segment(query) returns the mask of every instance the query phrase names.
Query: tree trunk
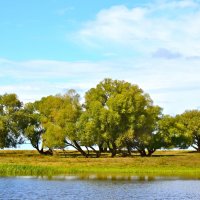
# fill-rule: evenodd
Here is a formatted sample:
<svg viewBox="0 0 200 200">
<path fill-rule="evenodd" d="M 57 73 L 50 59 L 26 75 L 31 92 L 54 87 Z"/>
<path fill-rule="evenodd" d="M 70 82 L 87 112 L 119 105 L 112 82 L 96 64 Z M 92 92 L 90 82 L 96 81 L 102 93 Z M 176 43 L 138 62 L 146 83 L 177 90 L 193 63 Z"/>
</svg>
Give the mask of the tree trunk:
<svg viewBox="0 0 200 200">
<path fill-rule="evenodd" d="M 128 155 L 131 156 L 131 148 L 128 144 L 127 147 Z"/>
<path fill-rule="evenodd" d="M 192 145 L 193 148 L 199 153 L 200 153 L 200 146 L 197 145 L 197 146 Z"/>
<path fill-rule="evenodd" d="M 115 152 L 117 151 L 113 149 L 111 153 L 111 157 L 115 157 L 117 152 Z"/>
<path fill-rule="evenodd" d="M 46 151 L 45 152 L 43 148 L 40 148 L 42 149 L 36 148 L 38 152 L 42 155 L 51 155 L 52 157 L 53 153 L 52 149 L 50 149 L 50 148 Z"/>
<path fill-rule="evenodd" d="M 85 147 L 87 151 L 87 152 L 88 157 L 90 153 L 88 147 L 86 145 Z"/>
<path fill-rule="evenodd" d="M 105 152 L 103 153 L 107 152 L 107 147 L 103 147 L 103 144 L 105 143 L 102 143 L 98 145 L 100 153 L 101 152 Z"/>
<path fill-rule="evenodd" d="M 197 144 L 197 152 L 200 153 L 200 137 L 198 137 Z"/>
<path fill-rule="evenodd" d="M 199 143 L 196 149 L 199 154 L 200 152 L 200 145 Z"/>
<path fill-rule="evenodd" d="M 85 153 L 75 139 L 74 141 L 73 139 L 73 142 L 76 148 L 84 157 L 88 158 L 88 155 Z"/>
<path fill-rule="evenodd" d="M 104 147 L 102 152 L 106 153 L 107 151 L 108 153 L 107 147 Z"/>
<path fill-rule="evenodd" d="M 112 143 L 112 146 L 111 157 L 115 157 L 117 153 L 117 149 L 115 143 Z"/>
<path fill-rule="evenodd" d="M 146 157 L 147 155 L 145 149 L 137 149 L 141 156 L 142 157 Z"/>
<path fill-rule="evenodd" d="M 111 147 L 109 143 L 110 142 L 107 143 L 109 150 L 110 153 L 111 151 L 111 157 L 115 157 L 115 156 L 117 152 L 115 143 L 112 143 L 112 149 Z"/>
<path fill-rule="evenodd" d="M 199 154 L 200 152 L 200 135 L 199 137 L 197 133 L 194 137 L 194 142 L 193 140 L 194 144 L 192 146 Z"/>
<path fill-rule="evenodd" d="M 148 149 L 148 153 L 147 156 L 149 157 L 153 156 L 151 155 L 157 150 L 153 149 Z"/>
<path fill-rule="evenodd" d="M 98 145 L 99 151 L 103 152 L 103 147 L 100 143 L 100 145 Z"/>
<path fill-rule="evenodd" d="M 91 146 L 90 147 L 96 154 L 96 158 L 100 157 L 101 153 L 100 148 L 99 151 L 94 148 Z"/>
</svg>

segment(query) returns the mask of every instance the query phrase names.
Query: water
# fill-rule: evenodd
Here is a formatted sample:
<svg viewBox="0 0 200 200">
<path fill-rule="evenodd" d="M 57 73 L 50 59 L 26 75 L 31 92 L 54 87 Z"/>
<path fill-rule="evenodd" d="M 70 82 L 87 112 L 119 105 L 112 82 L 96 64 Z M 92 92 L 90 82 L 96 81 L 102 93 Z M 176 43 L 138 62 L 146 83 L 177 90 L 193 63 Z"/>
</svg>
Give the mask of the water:
<svg viewBox="0 0 200 200">
<path fill-rule="evenodd" d="M 8 178 L 0 177 L 0 199 L 11 200 L 28 200 L 32 199 L 35 200 L 41 199 L 56 200 L 54 199 L 65 200 L 80 200 L 85 199 L 90 200 L 113 200 L 124 199 L 122 200 L 131 199 L 144 199 L 153 200 L 174 199 L 172 200 L 200 199 L 200 180 L 182 180 L 174 178 L 148 177 L 115 177 L 99 178 L 92 176 L 86 178 L 82 178 L 73 176 L 69 176 L 65 177 L 58 177 L 54 179 L 49 180 L 44 178 L 28 177 L 12 177 Z"/>
</svg>

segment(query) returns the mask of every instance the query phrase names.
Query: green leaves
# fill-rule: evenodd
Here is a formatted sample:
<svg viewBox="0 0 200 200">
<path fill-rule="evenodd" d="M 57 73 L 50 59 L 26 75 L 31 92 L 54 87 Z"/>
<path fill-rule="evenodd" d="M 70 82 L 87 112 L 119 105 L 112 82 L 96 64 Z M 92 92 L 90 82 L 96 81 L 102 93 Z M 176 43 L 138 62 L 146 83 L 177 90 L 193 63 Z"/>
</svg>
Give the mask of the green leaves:
<svg viewBox="0 0 200 200">
<path fill-rule="evenodd" d="M 148 95 L 144 93 L 137 85 L 133 85 L 128 82 L 108 79 L 106 79 L 99 83 L 96 87 L 89 90 L 86 94 L 85 99 L 86 99 L 85 106 L 88 117 L 88 122 L 85 122 L 86 124 L 92 121 L 95 125 L 97 131 L 93 134 L 97 134 L 100 141 L 104 140 L 103 141 L 109 145 L 114 146 L 117 148 L 127 147 L 126 146 L 128 142 L 131 147 L 135 148 L 136 142 L 137 139 L 137 145 L 144 145 L 140 143 L 148 144 L 151 139 L 152 133 L 155 129 L 161 111 L 160 107 L 152 105 L 152 101 Z"/>
<path fill-rule="evenodd" d="M 95 87 L 86 92 L 84 105 L 80 104 L 78 95 L 75 90 L 69 90 L 66 94 L 44 97 L 40 100 L 33 103 L 27 103 L 24 107 L 15 94 L 10 94 L 0 95 L 0 148 L 16 146 L 17 144 L 22 142 L 22 135 L 31 142 L 32 146 L 37 149 L 40 153 L 45 153 L 43 149 L 48 148 L 51 155 L 53 148 L 64 148 L 68 146 L 72 146 L 87 157 L 87 155 L 80 146 L 84 146 L 88 149 L 92 149 L 98 157 L 102 151 L 109 149 L 113 157 L 117 153 L 127 150 L 130 155 L 132 149 L 136 150 L 143 156 L 150 156 L 156 149 L 163 148 L 175 148 L 173 147 L 185 148 L 192 146 L 200 153 L 200 111 L 196 110 L 187 111 L 182 114 L 175 117 L 162 114 L 162 110 L 159 106 L 155 106 L 149 95 L 143 92 L 143 90 L 136 85 L 123 81 L 109 79 L 105 79 Z"/>
<path fill-rule="evenodd" d="M 186 111 L 181 115 L 177 116 L 179 122 L 184 129 L 184 133 L 183 136 L 188 139 L 185 142 L 185 143 L 188 147 L 189 145 L 191 146 L 199 152 L 200 152 L 200 111 L 198 110 L 189 110 L 191 111 Z"/>
<path fill-rule="evenodd" d="M 45 130 L 45 135 L 44 133 L 42 137 L 43 141 L 43 145 L 50 148 L 64 148 L 65 146 L 65 141 L 68 140 L 77 140 L 77 129 L 76 124 L 79 117 L 81 113 L 81 107 L 79 101 L 79 96 L 74 90 L 70 90 L 64 95 L 60 95 L 44 97 L 39 101 L 35 102 L 35 104 L 41 116 L 41 123 Z"/>
<path fill-rule="evenodd" d="M 11 147 L 16 147 L 16 146 L 18 143 L 22 143 L 22 139 L 21 136 L 22 132 L 20 124 L 20 110 L 22 106 L 22 103 L 20 102 L 15 94 L 6 94 L 4 95 L 0 95 L 0 148 Z"/>
</svg>

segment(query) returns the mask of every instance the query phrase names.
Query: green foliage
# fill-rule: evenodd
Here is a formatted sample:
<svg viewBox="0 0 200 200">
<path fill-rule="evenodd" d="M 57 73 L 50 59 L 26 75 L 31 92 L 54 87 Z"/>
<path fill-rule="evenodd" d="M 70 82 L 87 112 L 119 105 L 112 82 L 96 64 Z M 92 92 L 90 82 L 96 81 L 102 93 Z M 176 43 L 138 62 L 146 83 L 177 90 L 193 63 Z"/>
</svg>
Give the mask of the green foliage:
<svg viewBox="0 0 200 200">
<path fill-rule="evenodd" d="M 44 126 L 46 131 L 44 135 L 43 136 L 44 146 L 51 148 L 63 148 L 65 147 L 64 140 L 64 131 L 61 127 L 50 122 L 47 123 L 46 122 Z"/>
<path fill-rule="evenodd" d="M 184 128 L 184 136 L 188 139 L 185 141 L 185 145 L 188 146 L 190 145 L 199 152 L 200 152 L 200 111 L 198 110 L 189 110 L 191 111 L 186 111 L 181 115 L 177 116 L 179 120 L 179 122 Z"/>
<path fill-rule="evenodd" d="M 143 92 L 143 90 L 136 85 L 123 81 L 109 79 L 105 79 L 95 87 L 86 92 L 84 105 L 80 105 L 79 96 L 74 90 L 69 90 L 66 94 L 44 97 L 40 100 L 33 103 L 27 103 L 24 107 L 15 94 L 10 94 L 0 95 L 0 148 L 11 147 L 16 147 L 16 145 L 23 142 L 22 135 L 31 142 L 32 146 L 37 149 L 40 154 L 53 154 L 53 149 L 64 149 L 69 146 L 73 147 L 86 157 L 90 154 L 90 150 L 95 151 L 97 158 L 102 153 L 109 150 L 113 157 L 118 153 L 124 155 L 131 154 L 133 150 L 137 150 L 141 156 L 151 156 L 157 149 L 166 148 L 188 148 L 190 145 L 200 152 L 200 111 L 196 110 L 187 111 L 182 114 L 175 117 L 162 114 L 162 110 L 159 106 L 155 106 L 149 95 Z M 86 148 L 87 152 L 82 149 L 84 145 Z"/>
<path fill-rule="evenodd" d="M 180 148 L 184 149 L 188 147 L 188 142 L 189 138 L 188 137 L 185 133 L 185 128 L 184 126 L 180 121 L 179 117 L 173 117 L 168 115 L 164 115 L 160 121 L 159 121 L 158 125 L 159 137 L 159 141 L 163 144 L 162 147 L 167 148 Z"/>
<path fill-rule="evenodd" d="M 86 110 L 84 114 L 85 124 L 83 127 L 85 127 L 84 132 L 85 135 L 91 135 L 91 124 L 92 126 L 93 134 L 97 135 L 94 137 L 90 137 L 92 140 L 98 138 L 99 140 L 92 141 L 95 144 L 101 144 L 103 140 L 103 142 L 107 144 L 114 157 L 118 148 L 119 150 L 124 147 L 142 149 L 149 147 L 153 145 L 154 131 L 158 120 L 161 113 L 161 109 L 157 106 L 153 106 L 152 101 L 149 96 L 142 91 L 137 85 L 133 85 L 128 82 L 108 79 L 106 79 L 99 83 L 96 87 L 91 89 L 86 93 L 85 100 L 85 106 Z"/>
<path fill-rule="evenodd" d="M 49 96 L 43 98 L 39 101 L 35 102 L 36 106 L 41 116 L 42 127 L 43 126 L 45 130 L 45 134 L 43 134 L 43 143 L 44 147 L 47 147 L 51 149 L 56 148 L 64 148 L 67 146 L 72 146 L 78 150 L 82 150 L 80 148 L 77 127 L 77 121 L 80 116 L 82 111 L 81 106 L 79 102 L 79 96 L 74 90 L 70 90 L 64 95 Z"/>
<path fill-rule="evenodd" d="M 0 95 L 0 148 L 11 147 L 16 147 L 16 145 L 21 143 L 23 142 L 21 136 L 22 133 L 20 127 L 20 120 L 19 122 L 20 114 L 20 110 L 22 106 L 22 103 L 20 102 L 15 94 L 3 94 L 5 95 Z"/>
<path fill-rule="evenodd" d="M 38 150 L 40 152 L 42 152 L 43 146 L 42 141 L 43 143 L 42 135 L 44 134 L 45 130 L 43 126 L 42 125 L 41 119 L 42 117 L 38 111 L 37 111 L 35 103 L 27 103 L 21 111 L 22 113 L 23 118 L 21 118 L 21 124 L 23 128 L 24 131 L 23 131 L 25 138 L 26 138 L 31 142 L 32 146 Z"/>
</svg>

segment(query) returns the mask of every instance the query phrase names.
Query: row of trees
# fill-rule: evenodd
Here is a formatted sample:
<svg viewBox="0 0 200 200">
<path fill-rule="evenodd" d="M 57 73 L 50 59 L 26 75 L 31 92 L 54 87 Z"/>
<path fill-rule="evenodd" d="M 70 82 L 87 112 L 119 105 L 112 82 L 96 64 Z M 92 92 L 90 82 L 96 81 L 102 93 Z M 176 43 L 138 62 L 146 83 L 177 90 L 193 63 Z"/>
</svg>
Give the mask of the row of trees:
<svg viewBox="0 0 200 200">
<path fill-rule="evenodd" d="M 53 154 L 54 149 L 64 149 L 68 147 L 72 147 L 79 151 L 83 156 L 88 157 L 91 151 L 95 152 L 96 156 L 99 157 L 101 153 L 109 151 L 113 157 L 118 153 L 129 155 L 135 150 L 139 152 L 141 156 L 151 156 L 157 149 L 166 148 L 187 148 L 191 146 L 200 152 L 200 111 L 196 110 L 187 111 L 180 115 L 174 117 L 162 114 L 162 110 L 159 106 L 155 106 L 149 95 L 143 92 L 143 90 L 136 85 L 123 81 L 109 79 L 105 79 L 94 88 L 91 88 L 85 95 L 85 103 L 81 105 L 79 95 L 73 90 L 69 90 L 66 94 L 44 97 L 40 100 L 33 103 L 28 103 L 24 105 L 20 102 L 15 94 L 5 94 L 0 96 L 0 148 L 11 147 L 16 147 L 17 144 L 21 144 L 28 139 L 33 147 L 41 154 Z"/>
</svg>

